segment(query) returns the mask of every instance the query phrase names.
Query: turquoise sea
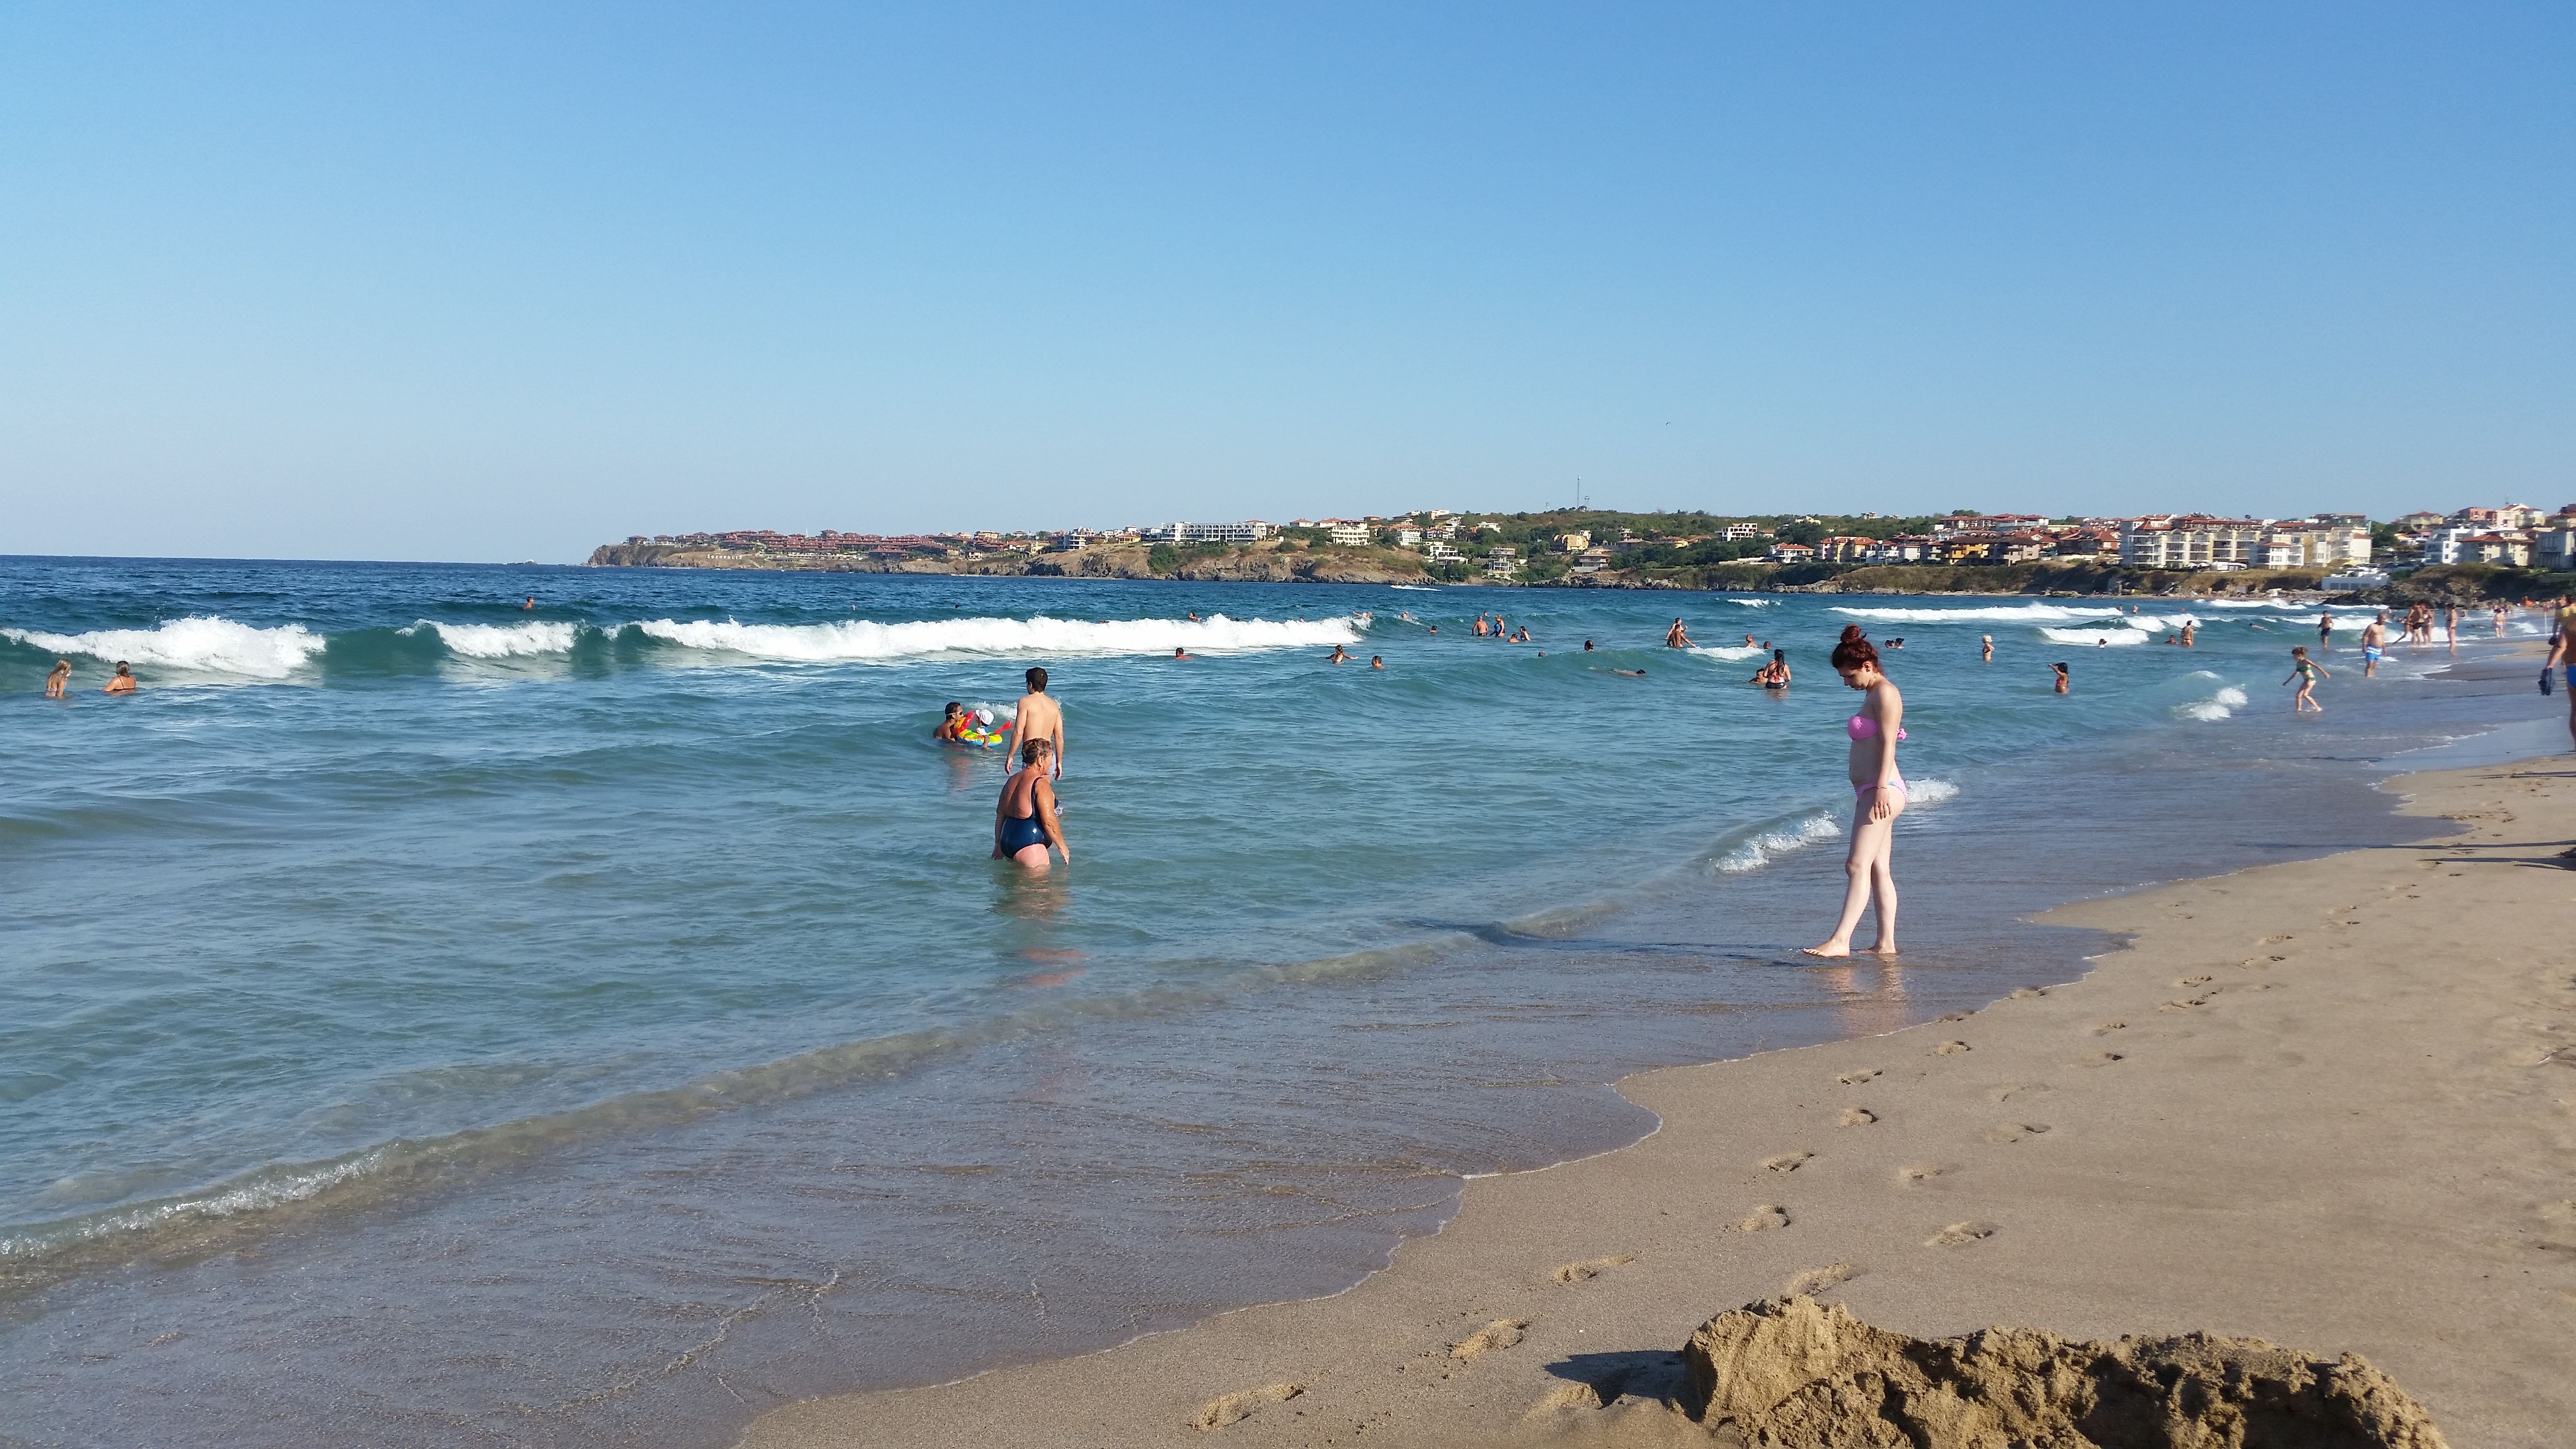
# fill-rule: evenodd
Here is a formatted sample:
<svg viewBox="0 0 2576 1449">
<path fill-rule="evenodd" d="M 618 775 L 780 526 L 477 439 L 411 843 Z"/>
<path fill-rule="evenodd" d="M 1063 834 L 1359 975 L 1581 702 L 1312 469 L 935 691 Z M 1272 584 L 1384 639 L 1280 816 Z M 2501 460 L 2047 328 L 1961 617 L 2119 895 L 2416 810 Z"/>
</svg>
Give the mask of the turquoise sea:
<svg viewBox="0 0 2576 1449">
<path fill-rule="evenodd" d="M 2018 922 L 2054 901 L 2420 832 L 2369 787 L 2403 750 L 2561 711 L 2503 659 L 2534 627 L 2397 656 L 2366 683 L 2343 615 L 2322 720 L 2293 720 L 2280 679 L 2317 611 L 2173 602 L 1222 585 L 341 563 L 0 559 L 0 1001 L 0 1443 L 722 1445 L 760 1408 L 820 1391 L 943 1379 L 1000 1362 L 1083 1350 L 1244 1302 L 1341 1288 L 1448 1214 L 1462 1178 L 1619 1145 L 1653 1125 L 1605 1085 L 1627 1070 L 1903 1025 L 2080 970 L 2102 939 Z M 1907 701 L 1904 963 L 1825 967 L 1796 956 L 1838 904 L 1846 692 L 1824 654 L 1851 621 L 1884 640 Z M 1030 663 L 1048 667 L 1068 720 L 1064 823 L 1078 858 L 1038 880 L 986 858 L 1000 756 L 930 743 L 944 701 L 1008 705 Z M 1746 684 L 1768 642 L 1787 648 L 1798 679 L 1784 695 Z M 1532 644 L 1473 638 L 1470 620 L 1498 609 Z M 77 666 L 70 700 L 39 697 L 57 656 Z M 143 680 L 129 700 L 97 693 L 119 658 Z M 1677 615 L 1701 648 L 1655 647 Z M 2198 648 L 2160 642 L 2193 616 Z"/>
</svg>

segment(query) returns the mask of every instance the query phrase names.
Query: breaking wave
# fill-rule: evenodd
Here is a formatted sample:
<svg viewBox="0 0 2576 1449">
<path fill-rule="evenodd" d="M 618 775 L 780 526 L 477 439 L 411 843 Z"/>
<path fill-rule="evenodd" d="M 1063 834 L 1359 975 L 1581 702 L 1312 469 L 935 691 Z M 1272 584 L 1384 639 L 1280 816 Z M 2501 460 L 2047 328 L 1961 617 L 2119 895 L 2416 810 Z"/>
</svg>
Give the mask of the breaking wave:
<svg viewBox="0 0 2576 1449">
<path fill-rule="evenodd" d="M 1137 619 L 1105 622 L 1056 619 L 1040 615 L 1028 619 L 980 618 L 892 623 L 860 621 L 789 625 L 661 619 L 630 625 L 647 637 L 678 646 L 782 662 L 892 662 L 946 655 L 1078 655 L 1167 654 L 1176 648 L 1211 654 L 1359 643 L 1360 625 L 1352 618 L 1305 621 L 1234 620 L 1221 615 L 1202 620 Z"/>
<path fill-rule="evenodd" d="M 1740 606 L 1753 608 L 1776 607 L 1779 601 L 1770 599 L 1738 598 L 1729 597 L 1726 602 Z"/>
<path fill-rule="evenodd" d="M 463 657 L 485 659 L 570 653 L 582 626 L 570 623 L 535 621 L 506 625 L 460 624 L 423 620 L 394 632 L 403 637 L 417 637 L 424 629 L 435 636 L 449 652 Z"/>
<path fill-rule="evenodd" d="M 1884 608 L 1833 606 L 1831 612 L 1876 622 L 1903 623 L 1992 622 L 2055 622 L 2125 616 L 2125 608 L 2116 605 L 2072 606 L 2049 604 L 2025 604 L 1950 608 Z"/>
<path fill-rule="evenodd" d="M 1696 656 L 1731 661 L 1758 658 L 1768 659 L 1771 651 L 1757 646 L 1693 646 L 1685 652 Z"/>
<path fill-rule="evenodd" d="M 1779 857 L 1842 834 L 1842 827 L 1833 815 L 1820 812 L 1774 830 L 1765 831 L 1746 840 L 1716 860 L 1713 868 L 1720 873 L 1736 874 L 1758 870 Z"/>
<path fill-rule="evenodd" d="M 250 626 L 216 616 L 194 616 L 162 622 L 151 629 L 113 629 L 71 634 L 0 628 L 0 636 L 19 644 L 62 655 L 78 655 L 103 661 L 126 661 L 144 668 L 265 680 L 284 680 L 308 664 L 328 646 L 327 638 L 295 624 L 272 628 Z"/>
<path fill-rule="evenodd" d="M 2043 628 L 2039 631 L 2043 637 L 2053 642 L 2089 646 L 2127 646 L 2150 642 L 2153 636 L 2146 630 L 2104 625 L 2088 629 L 2076 628 Z"/>
<path fill-rule="evenodd" d="M 2178 706 L 2175 712 L 2181 717 L 2203 721 L 2216 721 L 2231 717 L 2234 710 L 2244 707 L 2249 699 L 2242 690 L 2232 686 L 2224 686 L 2206 699 Z"/>
</svg>

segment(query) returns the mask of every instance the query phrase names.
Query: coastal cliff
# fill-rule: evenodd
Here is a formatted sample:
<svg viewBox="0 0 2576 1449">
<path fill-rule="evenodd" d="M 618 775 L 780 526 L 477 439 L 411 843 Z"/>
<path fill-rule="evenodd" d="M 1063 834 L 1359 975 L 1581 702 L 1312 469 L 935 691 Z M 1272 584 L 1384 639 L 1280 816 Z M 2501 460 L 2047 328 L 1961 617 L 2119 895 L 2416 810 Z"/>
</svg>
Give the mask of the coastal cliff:
<svg viewBox="0 0 2576 1449">
<path fill-rule="evenodd" d="M 1423 582 L 1429 577 L 1419 562 L 1398 551 L 1366 548 L 1282 548 L 1276 544 L 1152 549 L 1139 545 L 1105 545 L 1031 555 L 1013 552 L 967 557 L 876 557 L 859 553 L 772 552 L 768 550 L 653 543 L 604 544 L 593 551 L 588 566 L 735 569 L 923 575 L 1159 579 L 1207 582 L 1300 582 L 1360 584 Z"/>
</svg>

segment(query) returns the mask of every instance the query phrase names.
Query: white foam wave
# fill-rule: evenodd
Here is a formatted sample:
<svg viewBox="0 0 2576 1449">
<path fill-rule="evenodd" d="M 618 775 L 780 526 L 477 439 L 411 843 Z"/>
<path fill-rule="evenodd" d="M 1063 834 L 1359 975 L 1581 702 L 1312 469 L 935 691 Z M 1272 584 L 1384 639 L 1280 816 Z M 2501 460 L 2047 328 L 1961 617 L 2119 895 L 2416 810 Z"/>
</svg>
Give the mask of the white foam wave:
<svg viewBox="0 0 2576 1449">
<path fill-rule="evenodd" d="M 1840 824 L 1831 814 L 1819 813 L 1777 830 L 1766 832 L 1746 841 L 1715 863 L 1715 870 L 1724 873 L 1742 873 L 1760 869 L 1780 856 L 1838 836 L 1843 832 Z"/>
<path fill-rule="evenodd" d="M 2242 690 L 2228 685 L 2216 691 L 2210 698 L 2178 707 L 2176 712 L 2183 717 L 2203 721 L 2215 721 L 2231 717 L 2234 710 L 2246 706 L 2248 698 Z"/>
<path fill-rule="evenodd" d="M 1755 608 L 1774 607 L 1778 605 L 1778 600 L 1751 598 L 1730 598 L 1725 601 L 1739 606 Z"/>
<path fill-rule="evenodd" d="M 1404 591 L 1433 592 L 1441 591 L 1438 586 L 1419 586 L 1398 584 L 1389 586 L 1395 589 Z"/>
<path fill-rule="evenodd" d="M 2132 628 L 2151 632 L 2158 631 L 2178 630 L 2186 624 L 2198 625 L 2200 621 L 2188 614 L 2153 615 L 2125 615 L 2122 621 Z"/>
<path fill-rule="evenodd" d="M 1877 608 L 1834 606 L 1831 612 L 1876 622 L 1901 623 L 2014 622 L 2056 622 L 2102 618 L 2127 613 L 2121 605 L 2071 606 L 2048 604 L 2005 605 L 1952 608 Z"/>
<path fill-rule="evenodd" d="M 1692 646 L 1685 652 L 1698 656 L 1730 661 L 1757 658 L 1767 659 L 1770 654 L 1769 650 L 1756 646 Z"/>
<path fill-rule="evenodd" d="M 272 680 L 288 678 L 326 648 L 326 639 L 296 624 L 263 629 L 216 616 L 193 616 L 164 622 L 149 630 L 104 630 L 65 635 L 32 630 L 0 629 L 0 635 L 22 644 L 60 654 L 75 654 L 105 661 L 123 660 L 144 668 Z"/>
<path fill-rule="evenodd" d="M 572 623 L 531 621 L 507 625 L 458 624 L 424 620 L 396 632 L 409 636 L 424 628 L 433 632 L 449 652 L 469 658 L 499 658 L 568 653 L 575 642 L 578 626 Z"/>
<path fill-rule="evenodd" d="M 2092 629 L 2066 628 L 2043 628 L 2039 631 L 2043 637 L 2053 642 L 2089 646 L 2126 646 L 2148 643 L 2153 637 L 2145 631 L 2121 627 L 2098 626 Z"/>
<path fill-rule="evenodd" d="M 744 624 L 733 621 L 648 620 L 632 626 L 651 638 L 684 647 L 783 662 L 893 662 L 955 654 L 1019 656 L 1166 654 L 1177 648 L 1209 654 L 1356 644 L 1361 638 L 1357 621 L 1347 617 L 1312 621 L 1234 620 L 1221 615 L 1202 620 L 1137 619 L 1103 622 L 1057 619 L 1041 616 L 1023 619 L 993 617 L 889 623 L 854 621 L 797 625 Z"/>
<path fill-rule="evenodd" d="M 1926 778 L 1907 781 L 1908 807 L 1936 805 L 1954 798 L 1961 792 L 1955 783 L 1938 779 Z"/>
</svg>

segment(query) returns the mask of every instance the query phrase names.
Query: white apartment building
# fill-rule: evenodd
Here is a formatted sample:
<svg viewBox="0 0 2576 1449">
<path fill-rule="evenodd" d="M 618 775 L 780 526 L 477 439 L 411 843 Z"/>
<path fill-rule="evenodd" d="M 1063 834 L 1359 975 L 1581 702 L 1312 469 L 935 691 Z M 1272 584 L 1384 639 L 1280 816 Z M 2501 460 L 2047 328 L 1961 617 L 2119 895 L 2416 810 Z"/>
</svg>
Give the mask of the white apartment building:
<svg viewBox="0 0 2576 1449">
<path fill-rule="evenodd" d="M 2298 568 L 2315 567 L 2331 569 L 2370 564 L 2372 556 L 2372 539 L 2369 527 L 2304 521 L 2277 525 L 2265 533 L 2247 562 L 2265 568 Z"/>
<path fill-rule="evenodd" d="M 2120 560 L 2125 566 L 2170 569 L 2204 569 L 2219 563 L 2249 564 L 2269 525 L 2269 520 L 2225 519 L 2193 515 L 2178 517 L 2125 520 L 2120 528 Z"/>
<path fill-rule="evenodd" d="M 1365 546 L 1371 541 L 1371 531 L 1365 523 L 1337 520 L 1327 520 L 1323 526 L 1330 541 L 1336 544 L 1354 546 Z"/>
<path fill-rule="evenodd" d="M 1465 562 L 1465 556 L 1455 545 L 1446 541 L 1434 540 L 1425 545 L 1426 560 L 1431 563 Z"/>
<path fill-rule="evenodd" d="M 1256 542 L 1268 538 L 1278 530 L 1265 521 L 1248 520 L 1237 522 L 1211 523 L 1175 522 L 1144 529 L 1139 532 L 1140 541 L 1151 543 L 1216 543 L 1239 544 Z"/>
<path fill-rule="evenodd" d="M 1409 525 L 1400 525 L 1388 530 L 1388 537 L 1397 547 L 1412 548 L 1417 547 L 1423 542 L 1424 534 L 1420 528 Z"/>
<path fill-rule="evenodd" d="M 2576 569 L 2576 527 L 2556 527 L 2533 534 L 2533 562 L 2543 568 L 2566 571 Z"/>
<path fill-rule="evenodd" d="M 1739 541 L 1767 537 L 1770 531 L 1759 525 L 1750 523 L 1732 523 L 1723 526 L 1717 534 L 1720 539 L 1726 541 Z"/>
<path fill-rule="evenodd" d="M 1488 576 L 1502 577 L 1510 575 L 1520 566 L 1516 548 L 1510 545 L 1496 545 L 1490 550 L 1485 563 L 1485 571 Z"/>
</svg>

